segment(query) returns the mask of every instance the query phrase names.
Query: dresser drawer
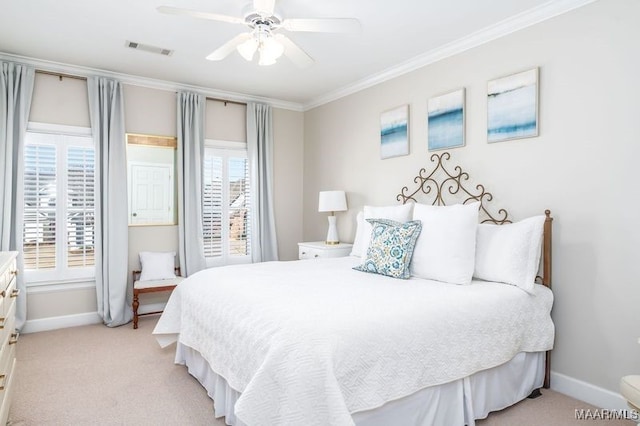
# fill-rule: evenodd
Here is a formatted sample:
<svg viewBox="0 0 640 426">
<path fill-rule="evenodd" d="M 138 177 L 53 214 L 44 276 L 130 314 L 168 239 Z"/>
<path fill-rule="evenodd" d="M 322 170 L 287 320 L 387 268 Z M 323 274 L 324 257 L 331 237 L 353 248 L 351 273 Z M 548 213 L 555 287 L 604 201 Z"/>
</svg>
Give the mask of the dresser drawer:
<svg viewBox="0 0 640 426">
<path fill-rule="evenodd" d="M 8 380 L 14 360 L 16 356 L 16 345 L 18 337 L 17 333 L 14 332 L 8 336 L 7 340 L 4 341 L 1 349 L 0 350 L 0 388 Z"/>
<path fill-rule="evenodd" d="M 10 308 L 7 316 L 4 320 L 1 326 L 0 331 L 0 348 L 0 367 L 1 369 L 2 356 L 1 354 L 4 349 L 4 345 L 8 343 L 11 339 L 11 335 L 16 332 L 15 327 L 15 317 L 16 305 L 15 301 L 10 304 Z"/>
<path fill-rule="evenodd" d="M 17 273 L 17 269 L 16 260 L 12 259 L 9 263 L 8 267 L 0 272 L 0 291 L 4 289 L 11 281 Z"/>
<path fill-rule="evenodd" d="M 10 309 L 8 313 L 9 315 L 4 319 L 3 324 L 1 329 L 0 327 L 0 344 L 3 344 L 0 348 L 0 374 L 3 374 L 2 370 L 3 364 L 2 365 L 3 355 L 5 352 L 7 346 L 16 346 L 14 345 L 8 345 L 12 338 L 12 336 L 15 332 L 15 314 L 16 302 L 10 304 Z"/>
<path fill-rule="evenodd" d="M 298 243 L 299 249 L 299 259 L 306 259 L 329 258 L 348 256 L 352 249 L 352 244 L 347 243 L 343 243 L 331 245 L 321 241 L 319 242 L 310 242 Z"/>
<path fill-rule="evenodd" d="M 16 273 L 16 264 L 14 259 L 10 264 L 9 267 L 0 273 L 2 277 L 0 280 L 0 317 L 6 317 L 6 314 L 10 308 L 9 306 L 11 300 L 17 298 L 16 282 L 17 284 Z"/>
<path fill-rule="evenodd" d="M 311 259 L 316 258 L 325 257 L 323 251 L 310 247 L 301 247 L 303 246 L 299 247 L 299 259 Z"/>
<path fill-rule="evenodd" d="M 7 421 L 12 398 L 14 389 L 14 383 L 16 367 L 16 361 L 14 357 L 11 362 L 10 370 L 9 371 L 9 375 L 4 378 L 4 380 L 0 380 L 0 387 L 2 388 L 0 391 L 0 399 L 1 403 L 0 408 L 0 424 L 5 425 Z"/>
<path fill-rule="evenodd" d="M 19 292 L 16 287 L 17 285 L 17 281 L 14 276 L 7 287 L 4 290 L 0 291 L 0 330 L 6 328 L 6 323 L 10 317 L 13 317 L 15 313 L 15 309 L 16 299 Z M 14 314 L 10 314 L 13 308 Z"/>
</svg>

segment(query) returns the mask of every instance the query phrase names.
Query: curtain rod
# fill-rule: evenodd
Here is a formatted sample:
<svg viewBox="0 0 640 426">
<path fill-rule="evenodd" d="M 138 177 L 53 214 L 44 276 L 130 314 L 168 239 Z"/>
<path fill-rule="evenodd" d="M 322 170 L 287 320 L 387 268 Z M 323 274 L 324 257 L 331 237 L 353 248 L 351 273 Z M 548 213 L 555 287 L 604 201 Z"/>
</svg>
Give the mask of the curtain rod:
<svg viewBox="0 0 640 426">
<path fill-rule="evenodd" d="M 85 81 L 88 79 L 85 77 L 68 74 L 53 72 L 41 70 L 37 70 L 34 72 L 41 74 L 50 75 L 59 77 L 61 81 L 63 77 L 64 78 L 69 78 L 81 80 Z"/>
<path fill-rule="evenodd" d="M 243 102 L 228 100 L 217 98 L 210 97 L 206 97 L 206 100 L 208 100 L 220 102 L 224 103 L 225 105 L 229 103 L 232 104 L 242 105 L 246 106 L 247 104 L 244 102 Z"/>
<path fill-rule="evenodd" d="M 64 78 L 71 78 L 85 81 L 88 79 L 85 77 L 68 74 L 54 72 L 42 70 L 37 70 L 34 72 L 41 74 L 55 76 L 59 77 L 61 81 L 63 77 Z M 210 97 L 206 97 L 206 100 L 221 102 L 225 104 L 234 104 L 247 106 L 246 102 L 242 102 L 229 100 L 218 98 Z"/>
</svg>

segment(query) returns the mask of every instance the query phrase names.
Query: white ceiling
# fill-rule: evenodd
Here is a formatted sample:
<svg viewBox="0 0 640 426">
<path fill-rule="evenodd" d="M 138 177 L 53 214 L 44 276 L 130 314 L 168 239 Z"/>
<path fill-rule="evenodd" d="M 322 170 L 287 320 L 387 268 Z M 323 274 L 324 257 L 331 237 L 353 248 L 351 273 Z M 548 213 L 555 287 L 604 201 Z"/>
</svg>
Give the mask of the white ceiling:
<svg viewBox="0 0 640 426">
<path fill-rule="evenodd" d="M 206 61 L 206 56 L 229 39 L 246 30 L 245 26 L 157 13 L 156 6 L 167 5 L 241 17 L 250 0 L 3 0 L 0 15 L 0 52 L 31 58 L 161 80 L 233 93 L 286 101 L 304 106 L 314 105 L 377 81 L 473 46 L 582 5 L 593 0 L 286 0 L 277 0 L 276 11 L 284 18 L 354 17 L 362 23 L 361 34 L 288 33 L 289 37 L 315 59 L 315 64 L 305 69 L 300 69 L 283 56 L 275 65 L 264 67 L 245 61 L 236 51 L 221 62 Z M 169 57 L 126 48 L 126 40 L 172 49 L 174 53 Z"/>
</svg>

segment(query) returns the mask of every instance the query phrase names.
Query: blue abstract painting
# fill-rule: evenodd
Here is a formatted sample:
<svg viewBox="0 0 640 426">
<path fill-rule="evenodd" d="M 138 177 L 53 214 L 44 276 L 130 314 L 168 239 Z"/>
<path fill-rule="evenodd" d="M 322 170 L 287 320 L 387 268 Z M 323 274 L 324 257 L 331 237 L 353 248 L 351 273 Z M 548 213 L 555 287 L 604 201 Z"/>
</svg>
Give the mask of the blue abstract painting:
<svg viewBox="0 0 640 426">
<path fill-rule="evenodd" d="M 464 108 L 465 92 L 463 88 L 428 100 L 428 151 L 446 149 L 465 146 L 465 137 L 464 126 L 465 122 L 464 113 Z"/>
<path fill-rule="evenodd" d="M 538 68 L 491 81 L 488 84 L 488 98 L 487 109 L 488 113 L 487 134 L 489 142 L 494 142 L 538 136 Z"/>
<path fill-rule="evenodd" d="M 409 154 L 409 127 L 408 123 L 409 111 L 409 105 L 403 105 L 403 106 L 381 113 L 381 128 L 380 132 L 381 144 L 381 158 L 384 159 Z"/>
</svg>

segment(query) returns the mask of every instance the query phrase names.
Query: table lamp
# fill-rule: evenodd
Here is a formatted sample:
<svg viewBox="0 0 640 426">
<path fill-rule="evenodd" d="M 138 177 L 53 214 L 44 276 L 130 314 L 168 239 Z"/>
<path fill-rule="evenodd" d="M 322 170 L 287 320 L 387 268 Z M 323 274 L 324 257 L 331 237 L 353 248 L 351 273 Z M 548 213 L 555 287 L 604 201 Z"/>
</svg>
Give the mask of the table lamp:
<svg viewBox="0 0 640 426">
<path fill-rule="evenodd" d="M 336 219 L 335 212 L 340 211 L 347 211 L 347 205 L 345 191 L 321 191 L 319 194 L 319 203 L 318 212 L 328 212 L 330 213 L 328 217 L 329 225 L 328 231 L 325 243 L 328 244 L 339 244 L 339 239 L 336 224 Z"/>
</svg>

